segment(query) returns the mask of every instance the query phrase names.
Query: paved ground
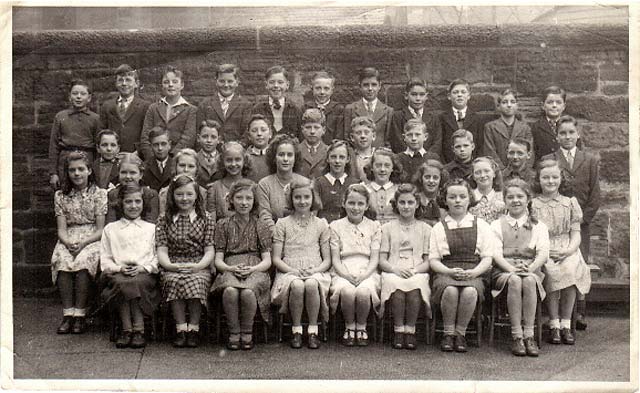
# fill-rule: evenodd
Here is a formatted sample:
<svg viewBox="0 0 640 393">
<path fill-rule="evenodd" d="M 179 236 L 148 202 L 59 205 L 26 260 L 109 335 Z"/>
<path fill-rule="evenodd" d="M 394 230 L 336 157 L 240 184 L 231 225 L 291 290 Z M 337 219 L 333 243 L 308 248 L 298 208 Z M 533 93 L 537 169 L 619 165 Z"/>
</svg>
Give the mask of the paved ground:
<svg viewBox="0 0 640 393">
<path fill-rule="evenodd" d="M 628 311 L 617 309 L 602 309 L 590 318 L 588 331 L 578 333 L 578 343 L 574 346 L 557 346 L 545 345 L 539 358 L 517 358 L 511 355 L 506 341 L 490 346 L 486 344 L 480 349 L 472 347 L 467 354 L 441 353 L 436 346 L 421 345 L 416 352 L 392 350 L 388 344 L 374 344 L 367 348 L 346 348 L 331 341 L 315 352 L 307 349 L 293 350 L 284 343 L 260 344 L 251 352 L 229 352 L 222 349 L 222 345 L 212 343 L 196 349 L 175 349 L 167 342 L 152 342 L 144 349 L 117 350 L 108 339 L 108 333 L 98 328 L 83 335 L 56 336 L 55 330 L 59 321 L 60 307 L 57 300 L 28 298 L 16 298 L 14 302 L 14 378 L 45 379 L 317 379 L 488 380 L 597 381 L 630 381 L 630 350 L 629 346 L 630 326 Z"/>
</svg>

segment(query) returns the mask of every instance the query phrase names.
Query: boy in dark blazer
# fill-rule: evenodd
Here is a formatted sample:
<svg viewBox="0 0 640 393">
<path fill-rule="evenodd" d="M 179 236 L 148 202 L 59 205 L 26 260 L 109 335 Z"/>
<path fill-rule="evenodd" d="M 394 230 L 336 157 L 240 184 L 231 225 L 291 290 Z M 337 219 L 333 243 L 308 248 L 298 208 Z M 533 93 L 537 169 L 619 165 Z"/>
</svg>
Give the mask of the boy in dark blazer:
<svg viewBox="0 0 640 393">
<path fill-rule="evenodd" d="M 425 142 L 429 136 L 426 125 L 419 119 L 410 119 L 404 126 L 404 141 L 406 146 L 406 150 L 396 155 L 397 159 L 402 165 L 404 177 L 404 182 L 413 183 L 413 177 L 418 171 L 421 165 L 430 159 L 439 161 L 440 157 L 432 151 L 427 151 L 424 147 Z"/>
<path fill-rule="evenodd" d="M 438 122 L 441 126 L 442 144 L 442 156 L 444 165 L 454 160 L 453 147 L 453 133 L 459 129 L 464 129 L 472 133 L 475 146 L 475 152 L 483 151 L 484 139 L 483 135 L 485 120 L 478 114 L 470 111 L 467 105 L 470 98 L 470 85 L 465 79 L 456 79 L 449 84 L 448 89 L 448 98 L 452 105 L 451 108 L 441 113 L 438 117 Z"/>
<path fill-rule="evenodd" d="M 557 140 L 559 147 L 555 152 L 543 157 L 543 159 L 551 158 L 557 161 L 562 172 L 563 176 L 560 192 L 563 195 L 576 198 L 583 212 L 583 220 L 581 224 L 581 238 L 580 249 L 584 259 L 588 262 L 590 250 L 590 224 L 600 206 L 601 201 L 599 181 L 599 161 L 596 156 L 577 148 L 580 136 L 576 119 L 571 116 L 561 116 L 557 122 Z M 581 330 L 587 329 L 584 319 L 586 308 L 584 296 L 579 296 L 577 304 L 577 328 Z"/>
<path fill-rule="evenodd" d="M 199 127 L 204 120 L 214 120 L 223 126 L 218 130 L 220 138 L 225 142 L 230 141 L 241 141 L 245 139 L 245 133 L 250 115 L 251 109 L 251 105 L 248 100 L 236 93 L 240 81 L 239 74 L 239 68 L 233 64 L 222 64 L 217 67 L 215 76 L 216 80 L 217 92 L 214 96 L 205 98 L 198 107 L 196 122 Z"/>
<path fill-rule="evenodd" d="M 169 134 L 167 130 L 161 127 L 154 127 L 149 133 L 149 137 L 152 153 L 145 161 L 144 166 L 145 168 L 142 180 L 144 184 L 148 186 L 157 192 L 162 188 L 168 185 L 172 177 L 171 168 L 175 167 L 172 159 L 169 154 L 171 148 L 171 142 L 169 138 Z"/>
<path fill-rule="evenodd" d="M 305 109 L 316 108 L 322 111 L 325 117 L 325 133 L 322 139 L 325 144 L 329 145 L 335 139 L 345 139 L 344 130 L 344 106 L 330 99 L 334 90 L 335 78 L 327 72 L 321 71 L 315 73 L 312 78 L 312 86 L 313 100 L 305 102 Z"/>
<path fill-rule="evenodd" d="M 144 119 L 150 103 L 137 95 L 136 92 L 139 85 L 138 72 L 126 64 L 122 64 L 115 70 L 116 87 L 119 93 L 119 95 L 105 101 L 102 105 L 100 111 L 100 118 L 102 129 L 110 129 L 118 134 L 120 142 L 120 150 L 123 152 L 133 152 L 137 150 L 140 142 L 140 138 L 143 127 Z"/>
<path fill-rule="evenodd" d="M 306 110 L 302 117 L 302 132 L 304 140 L 298 144 L 297 149 L 299 153 L 300 161 L 296 172 L 310 179 L 313 179 L 322 175 L 325 169 L 328 146 L 323 142 L 322 138 L 325 132 L 325 119 L 323 113 L 318 109 L 312 108 Z"/>
<path fill-rule="evenodd" d="M 532 137 L 530 128 L 526 122 L 519 120 L 516 116 L 518 107 L 515 90 L 510 89 L 505 89 L 498 97 L 496 105 L 497 112 L 500 114 L 500 118 L 486 123 L 484 127 L 484 148 L 483 155 L 492 157 L 502 171 L 508 166 L 507 151 L 510 141 L 517 139 L 524 139 L 532 143 Z M 533 167 L 533 161 L 530 157 L 528 161 L 529 166 Z"/>
<path fill-rule="evenodd" d="M 406 83 L 404 97 L 408 104 L 401 109 L 395 110 L 392 117 L 389 139 L 391 148 L 396 153 L 400 153 L 406 149 L 406 145 L 404 139 L 404 128 L 406 123 L 412 119 L 419 119 L 426 125 L 428 137 L 424 143 L 424 149 L 436 155 L 438 160 L 441 160 L 442 139 L 441 128 L 438 122 L 438 116 L 427 111 L 424 107 L 428 95 L 426 82 L 419 78 L 413 77 Z"/>
<path fill-rule="evenodd" d="M 345 129 L 343 135 L 346 136 L 351 136 L 351 123 L 354 118 L 364 116 L 370 117 L 375 122 L 375 138 L 372 144 L 374 148 L 388 145 L 389 141 L 389 132 L 393 115 L 393 109 L 380 101 L 377 96 L 382 86 L 379 71 L 372 67 L 365 67 L 359 74 L 359 87 L 363 98 L 346 106 L 344 112 L 344 125 Z"/>
<path fill-rule="evenodd" d="M 94 174 L 97 186 L 104 189 L 110 189 L 119 183 L 118 156 L 120 150 L 118 134 L 112 130 L 104 129 L 99 132 L 96 138 L 96 150 L 98 154 L 98 158 L 92 163 L 92 170 Z"/>
<path fill-rule="evenodd" d="M 301 119 L 302 111 L 284 96 L 289 87 L 288 72 L 283 66 L 273 66 L 266 71 L 265 76 L 265 86 L 268 93 L 268 97 L 267 101 L 260 102 L 254 105 L 250 114 L 262 114 L 272 124 L 275 134 L 288 134 L 301 140 Z"/>
</svg>

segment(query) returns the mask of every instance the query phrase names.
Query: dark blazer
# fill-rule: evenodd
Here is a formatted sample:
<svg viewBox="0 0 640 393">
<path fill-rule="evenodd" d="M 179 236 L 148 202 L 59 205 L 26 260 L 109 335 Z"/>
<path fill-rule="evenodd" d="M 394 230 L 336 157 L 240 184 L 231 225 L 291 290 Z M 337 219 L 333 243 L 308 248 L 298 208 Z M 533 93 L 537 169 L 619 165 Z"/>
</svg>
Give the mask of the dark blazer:
<svg viewBox="0 0 640 393">
<path fill-rule="evenodd" d="M 442 143 L 442 151 L 441 155 L 443 159 L 443 163 L 447 163 L 453 161 L 454 157 L 453 149 L 453 141 L 452 137 L 453 133 L 459 129 L 453 109 L 449 109 L 439 114 L 438 119 L 441 127 Z M 473 112 L 468 108 L 466 116 L 463 122 L 463 128 L 469 131 L 473 134 L 475 147 L 474 156 L 478 156 L 483 150 L 484 140 L 484 129 L 485 119 L 477 113 Z"/>
<path fill-rule="evenodd" d="M 484 125 L 484 149 L 480 155 L 492 156 L 502 171 L 508 165 L 507 156 L 507 149 L 510 140 L 517 138 L 523 138 L 533 143 L 533 139 L 531 133 L 531 129 L 527 123 L 516 118 L 513 125 L 512 135 L 509 135 L 508 127 L 502 119 L 500 118 L 489 122 Z M 532 154 L 529 162 L 530 166 L 533 166 L 535 154 Z"/>
<path fill-rule="evenodd" d="M 198 174 L 196 180 L 199 185 L 206 188 L 210 183 L 217 179 L 216 175 L 220 176 L 217 167 L 217 155 L 215 162 L 212 167 L 207 166 L 206 159 L 202 150 L 199 150 L 197 156 L 197 172 Z"/>
<path fill-rule="evenodd" d="M 216 93 L 214 96 L 206 98 L 199 104 L 196 119 L 196 126 L 198 131 L 203 120 L 214 120 L 218 122 L 222 125 L 222 129 L 218 130 L 220 138 L 224 141 L 241 141 L 246 133 L 251 113 L 251 106 L 250 102 L 238 94 L 234 94 L 233 98 L 229 103 L 229 107 L 225 116 L 220 103 L 219 97 Z"/>
<path fill-rule="evenodd" d="M 376 125 L 376 138 L 373 143 L 373 147 L 380 147 L 389 143 L 389 132 L 393 115 L 393 109 L 378 99 L 375 110 L 373 114 L 373 119 Z M 369 116 L 368 112 L 364 105 L 363 100 L 360 99 L 346 106 L 344 112 L 344 131 L 343 135 L 347 138 L 349 138 L 351 134 L 351 122 L 355 117 L 362 116 Z"/>
<path fill-rule="evenodd" d="M 173 155 L 183 148 L 195 148 L 196 140 L 196 119 L 197 107 L 190 104 L 179 105 L 174 108 L 169 118 L 166 117 L 166 106 L 162 101 L 158 101 L 150 105 L 145 116 L 143 131 L 142 131 L 139 150 L 145 159 L 153 156 L 148 135 L 151 129 L 156 126 L 160 126 L 169 130 L 169 136 L 172 143 L 171 155 Z"/>
<path fill-rule="evenodd" d="M 415 174 L 419 170 L 420 166 L 430 159 L 439 161 L 440 157 L 434 152 L 428 151 L 422 156 L 418 153 L 414 153 L 413 157 L 407 154 L 404 150 L 403 152 L 396 155 L 396 157 L 402 166 L 403 170 L 403 177 L 402 181 L 408 183 L 412 183 L 412 179 Z"/>
<path fill-rule="evenodd" d="M 542 157 L 552 153 L 559 149 L 559 146 L 557 142 L 557 136 L 556 131 L 552 129 L 544 114 L 543 117 L 530 126 L 533 140 L 535 155 L 535 162 L 539 161 Z M 578 149 L 582 149 L 582 142 L 579 138 L 577 145 Z"/>
<path fill-rule="evenodd" d="M 136 95 L 127 109 L 123 118 L 118 114 L 117 103 L 118 96 L 113 98 L 106 100 L 102 105 L 100 109 L 100 118 L 102 129 L 109 129 L 115 132 L 119 135 L 120 150 L 123 152 L 133 152 L 137 150 L 139 145 L 145 117 L 150 103 Z"/>
<path fill-rule="evenodd" d="M 599 160 L 594 154 L 577 149 L 575 154 L 573 168 L 569 169 L 568 164 L 561 150 L 559 149 L 555 152 L 543 157 L 543 159 L 553 159 L 557 160 L 562 171 L 563 175 L 562 183 L 560 189 L 562 195 L 575 197 L 583 211 L 583 222 L 589 224 L 599 208 L 601 201 L 599 181 Z"/>
<path fill-rule="evenodd" d="M 152 155 L 151 157 L 144 161 L 145 168 L 142 180 L 144 184 L 157 192 L 162 188 L 168 185 L 172 176 L 172 169 L 175 164 L 173 159 L 169 158 L 163 172 L 161 173 L 156 160 Z"/>
<path fill-rule="evenodd" d="M 408 120 L 413 119 L 413 115 L 406 106 L 401 109 L 394 111 L 392 118 L 391 126 L 389 134 L 389 142 L 394 153 L 400 153 L 406 150 L 406 145 L 403 136 L 403 129 Z M 439 117 L 434 112 L 429 112 L 425 109 L 422 114 L 421 120 L 426 124 L 427 128 L 428 137 L 424 144 L 424 149 L 441 157 L 442 145 L 442 131 L 439 122 Z"/>
<path fill-rule="evenodd" d="M 325 133 L 322 138 L 323 142 L 328 145 L 330 145 L 333 139 L 345 139 L 344 133 L 344 106 L 332 100 L 328 104 L 324 109 L 324 112 L 326 120 Z M 305 109 L 317 108 L 316 102 L 310 101 L 312 102 L 305 102 Z"/>
<path fill-rule="evenodd" d="M 328 147 L 325 143 L 321 142 L 317 148 L 315 155 L 311 155 L 305 143 L 303 142 L 298 144 L 297 149 L 299 153 L 300 162 L 297 166 L 296 172 L 310 179 L 313 179 L 322 175 L 326 166 L 326 159 Z"/>
<path fill-rule="evenodd" d="M 285 133 L 289 135 L 297 138 L 302 141 L 301 127 L 302 125 L 302 113 L 301 109 L 294 105 L 289 99 L 285 99 L 285 103 L 282 116 L 283 128 L 280 130 L 275 132 L 275 134 L 281 134 Z M 255 104 L 251 110 L 251 114 L 261 114 L 269 119 L 270 123 L 273 125 L 274 118 L 268 99 L 266 100 Z"/>
<path fill-rule="evenodd" d="M 115 159 L 110 171 L 105 178 L 100 178 L 100 158 L 95 159 L 92 165 L 92 170 L 94 174 L 97 186 L 104 189 L 108 188 L 109 182 L 116 186 L 119 182 L 119 174 L 118 165 Z"/>
</svg>

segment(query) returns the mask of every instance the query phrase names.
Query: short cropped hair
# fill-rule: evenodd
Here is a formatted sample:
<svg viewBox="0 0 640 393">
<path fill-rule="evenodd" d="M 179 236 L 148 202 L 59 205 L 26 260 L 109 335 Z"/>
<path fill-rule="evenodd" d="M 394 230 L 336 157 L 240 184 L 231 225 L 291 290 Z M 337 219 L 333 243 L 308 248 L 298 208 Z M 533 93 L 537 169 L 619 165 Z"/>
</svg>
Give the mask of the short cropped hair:
<svg viewBox="0 0 640 393">
<path fill-rule="evenodd" d="M 453 89 L 455 86 L 459 85 L 463 85 L 468 89 L 466 90 L 470 90 L 470 85 L 468 81 L 464 79 L 460 78 L 456 78 L 458 79 L 454 79 L 448 86 L 447 91 L 449 94 Z"/>
<path fill-rule="evenodd" d="M 91 85 L 89 82 L 82 79 L 76 78 L 78 79 L 72 79 L 69 86 L 69 93 L 70 93 L 74 86 L 84 86 L 87 90 L 89 95 L 91 95 L 93 90 Z"/>
<path fill-rule="evenodd" d="M 542 94 L 543 102 L 544 100 L 545 102 L 549 95 L 554 94 L 560 95 L 563 101 L 566 102 L 566 92 L 563 88 L 553 85 L 555 86 L 550 86 L 544 89 Z"/>
<path fill-rule="evenodd" d="M 169 65 L 164 68 L 162 75 L 162 80 L 167 74 L 172 73 L 174 73 L 180 80 L 184 82 L 183 76 L 183 72 L 174 66 L 170 65 Z"/>
<path fill-rule="evenodd" d="M 368 128 L 373 131 L 376 128 L 375 123 L 371 117 L 367 116 L 359 116 L 352 119 L 351 124 L 352 131 L 355 127 L 360 126 L 364 126 Z"/>
<path fill-rule="evenodd" d="M 220 74 L 227 73 L 232 73 L 236 79 L 239 79 L 239 75 L 240 69 L 237 65 L 228 63 L 226 64 L 222 64 L 217 66 L 215 72 L 215 76 L 216 80 L 218 78 Z"/>
<path fill-rule="evenodd" d="M 376 68 L 372 67 L 366 67 L 362 69 L 361 69 L 358 75 L 358 80 L 361 84 L 363 80 L 367 78 L 374 78 L 379 82 L 381 82 L 380 75 L 379 71 Z"/>
<path fill-rule="evenodd" d="M 320 123 L 324 127 L 326 123 L 326 118 L 323 112 L 316 108 L 310 108 L 305 110 L 302 116 L 302 125 L 310 123 Z"/>
<path fill-rule="evenodd" d="M 154 126 L 150 131 L 148 137 L 150 143 L 153 139 L 154 139 L 160 136 L 166 135 L 169 136 L 169 133 L 167 129 L 160 126 Z"/>
<path fill-rule="evenodd" d="M 122 64 L 116 68 L 115 73 L 116 78 L 120 76 L 126 76 L 130 75 L 134 77 L 137 82 L 139 78 L 137 70 L 133 69 L 132 67 L 127 64 Z"/>
<path fill-rule="evenodd" d="M 265 80 L 268 80 L 271 76 L 275 74 L 282 73 L 284 77 L 287 81 L 289 80 L 287 71 L 284 67 L 279 65 L 277 65 L 270 67 L 265 73 Z"/>
<path fill-rule="evenodd" d="M 218 121 L 209 119 L 206 119 L 201 122 L 198 128 L 198 135 L 201 133 L 202 129 L 206 127 L 216 129 L 219 133 L 222 126 Z"/>
<path fill-rule="evenodd" d="M 403 128 L 403 133 L 405 133 L 411 130 L 418 128 L 422 130 L 422 132 L 426 134 L 428 132 L 426 124 L 420 119 L 416 119 L 414 118 L 409 120 L 405 123 L 405 124 Z"/>
<path fill-rule="evenodd" d="M 420 86 L 424 88 L 426 91 L 427 87 L 427 86 L 426 82 L 422 79 L 417 77 L 413 77 L 406 83 L 405 88 L 405 92 L 409 92 L 413 86 Z"/>
<path fill-rule="evenodd" d="M 335 77 L 334 77 L 329 73 L 325 71 L 319 71 L 315 73 L 314 73 L 311 79 L 312 83 L 316 81 L 318 79 L 328 79 L 331 81 L 331 85 L 334 86 L 335 82 Z"/>
<path fill-rule="evenodd" d="M 563 115 L 557 120 L 556 124 L 557 124 L 556 128 L 559 129 L 560 125 L 565 123 L 569 123 L 573 124 L 576 128 L 578 127 L 578 123 L 576 119 L 572 116 L 568 115 Z"/>
<path fill-rule="evenodd" d="M 512 143 L 518 145 L 523 146 L 526 148 L 527 152 L 531 152 L 532 145 L 530 141 L 526 139 L 521 137 L 516 137 L 518 138 L 511 139 L 509 142 L 510 145 Z"/>
<path fill-rule="evenodd" d="M 455 144 L 455 139 L 460 138 L 464 138 L 468 139 L 471 143 L 474 143 L 474 139 L 473 135 L 470 131 L 463 129 L 457 129 L 452 135 L 452 140 Z"/>
<path fill-rule="evenodd" d="M 325 161 L 326 165 L 323 173 L 329 173 L 331 169 L 328 161 L 330 153 L 334 150 L 341 147 L 345 148 L 347 152 L 347 161 L 345 165 L 345 173 L 351 173 L 351 165 L 352 155 L 350 145 L 346 141 L 339 139 L 335 139 L 329 146 L 326 154 Z"/>
<path fill-rule="evenodd" d="M 95 142 L 98 146 L 100 144 L 103 136 L 107 135 L 111 135 L 115 136 L 116 141 L 119 146 L 120 142 L 120 139 L 118 134 L 114 131 L 110 129 L 102 129 L 96 136 L 96 138 Z"/>
<path fill-rule="evenodd" d="M 517 93 L 514 89 L 508 88 L 498 94 L 496 103 L 498 104 L 508 95 L 513 95 L 517 102 Z"/>
</svg>

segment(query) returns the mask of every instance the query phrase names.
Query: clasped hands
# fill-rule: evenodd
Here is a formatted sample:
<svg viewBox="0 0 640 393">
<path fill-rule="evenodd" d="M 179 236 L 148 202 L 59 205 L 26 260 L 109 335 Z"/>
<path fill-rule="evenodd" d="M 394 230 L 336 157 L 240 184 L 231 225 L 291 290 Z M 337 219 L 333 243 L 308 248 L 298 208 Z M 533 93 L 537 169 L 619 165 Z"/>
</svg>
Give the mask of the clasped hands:
<svg viewBox="0 0 640 393">
<path fill-rule="evenodd" d="M 230 268 L 229 271 L 230 271 L 239 279 L 246 279 L 249 275 L 255 271 L 255 267 L 242 264 L 241 265 L 237 265 Z"/>
<path fill-rule="evenodd" d="M 465 270 L 461 268 L 457 267 L 452 269 L 452 274 L 451 274 L 454 279 L 460 281 L 469 280 L 475 278 L 476 278 L 476 273 L 471 270 Z"/>
</svg>

